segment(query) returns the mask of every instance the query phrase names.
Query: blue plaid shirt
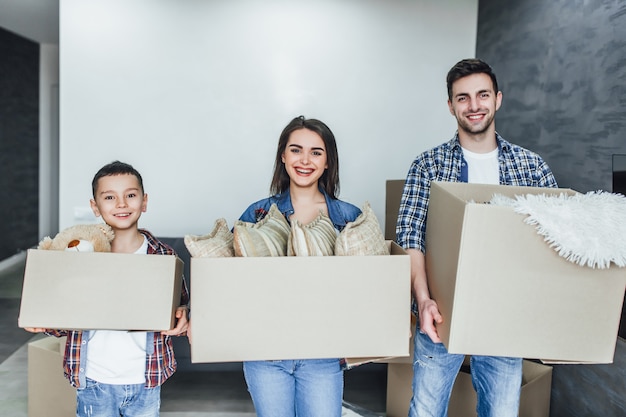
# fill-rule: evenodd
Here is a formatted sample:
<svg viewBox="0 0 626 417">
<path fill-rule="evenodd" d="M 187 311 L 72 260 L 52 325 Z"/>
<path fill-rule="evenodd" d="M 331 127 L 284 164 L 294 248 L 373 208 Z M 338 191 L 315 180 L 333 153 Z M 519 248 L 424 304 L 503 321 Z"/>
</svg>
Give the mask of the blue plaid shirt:
<svg viewBox="0 0 626 417">
<path fill-rule="evenodd" d="M 430 185 L 431 181 L 468 182 L 468 174 L 467 163 L 464 158 L 457 131 L 454 138 L 447 142 L 421 154 L 415 159 L 410 168 L 404 186 L 396 229 L 397 241 L 400 246 L 406 249 L 417 249 L 425 253 L 425 242 L 426 220 L 429 201 Z M 526 149 L 508 142 L 496 133 L 496 139 L 498 148 L 499 170 L 499 184 L 504 185 L 546 187 L 557 187 L 557 183 L 549 167 L 540 156 Z"/>
</svg>

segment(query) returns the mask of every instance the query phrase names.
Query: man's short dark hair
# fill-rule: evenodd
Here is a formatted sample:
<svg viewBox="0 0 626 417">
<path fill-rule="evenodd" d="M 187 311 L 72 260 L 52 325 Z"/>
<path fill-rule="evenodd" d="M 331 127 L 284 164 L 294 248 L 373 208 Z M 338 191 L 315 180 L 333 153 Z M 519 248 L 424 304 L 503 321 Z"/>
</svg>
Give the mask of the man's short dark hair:
<svg viewBox="0 0 626 417">
<path fill-rule="evenodd" d="M 103 177 L 108 176 L 128 174 L 134 175 L 138 180 L 142 194 L 144 193 L 143 182 L 142 178 L 140 174 L 134 167 L 129 164 L 118 161 L 114 161 L 102 167 L 95 175 L 92 181 L 92 193 L 95 199 L 96 189 L 98 184 L 98 180 Z"/>
<path fill-rule="evenodd" d="M 499 92 L 496 76 L 491 67 L 485 62 L 479 59 L 471 58 L 473 59 L 464 59 L 455 64 L 449 71 L 446 78 L 447 83 L 448 97 L 451 101 L 452 97 L 452 84 L 459 79 L 470 75 L 483 73 L 488 75 L 492 81 L 494 92 L 495 93 Z"/>
</svg>

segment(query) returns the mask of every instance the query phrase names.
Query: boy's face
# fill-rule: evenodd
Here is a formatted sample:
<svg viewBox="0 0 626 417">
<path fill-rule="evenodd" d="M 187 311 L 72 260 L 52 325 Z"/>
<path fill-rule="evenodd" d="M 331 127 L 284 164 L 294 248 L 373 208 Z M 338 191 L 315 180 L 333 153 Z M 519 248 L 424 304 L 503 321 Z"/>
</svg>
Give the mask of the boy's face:
<svg viewBox="0 0 626 417">
<path fill-rule="evenodd" d="M 91 207 L 96 217 L 102 216 L 103 220 L 115 230 L 124 230 L 136 227 L 138 221 L 142 212 L 146 212 L 148 198 L 147 194 L 143 194 L 137 177 L 131 174 L 121 174 L 102 177 L 98 181 L 95 196 L 91 201 Z"/>
</svg>

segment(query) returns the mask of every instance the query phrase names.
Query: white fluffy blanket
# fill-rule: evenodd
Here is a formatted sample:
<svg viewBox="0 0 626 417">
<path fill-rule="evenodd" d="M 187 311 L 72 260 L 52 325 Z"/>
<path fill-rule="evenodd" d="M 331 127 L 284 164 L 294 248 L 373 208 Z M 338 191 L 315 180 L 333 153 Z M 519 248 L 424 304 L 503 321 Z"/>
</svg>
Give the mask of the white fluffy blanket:
<svg viewBox="0 0 626 417">
<path fill-rule="evenodd" d="M 563 257 L 572 262 L 594 268 L 608 268 L 612 262 L 621 267 L 626 266 L 626 196 L 599 191 L 572 195 L 563 194 L 557 195 L 525 195 L 512 198 L 497 194 L 492 197 L 491 204 L 510 206 L 518 213 L 528 215 L 524 222 L 536 226 L 538 233 L 544 237 L 545 241 Z"/>
</svg>

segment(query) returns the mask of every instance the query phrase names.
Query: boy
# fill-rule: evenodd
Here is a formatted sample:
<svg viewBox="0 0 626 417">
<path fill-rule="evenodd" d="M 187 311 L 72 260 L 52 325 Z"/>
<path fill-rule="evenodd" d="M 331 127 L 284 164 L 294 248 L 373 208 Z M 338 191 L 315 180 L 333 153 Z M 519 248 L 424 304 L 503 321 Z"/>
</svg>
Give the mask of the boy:
<svg viewBox="0 0 626 417">
<path fill-rule="evenodd" d="M 36 329 L 25 329 L 32 332 L 44 332 L 58 337 L 67 336 L 64 360 L 64 372 L 73 387 L 77 387 L 77 417 L 124 416 L 158 417 L 160 404 L 160 385 L 177 370 L 170 336 L 184 335 L 188 328 L 187 307 L 189 296 L 184 279 L 180 306 L 176 312 L 177 324 L 175 328 L 165 332 L 136 332 L 103 330 L 75 331 Z M 110 251 L 118 253 L 153 254 L 175 255 L 173 249 L 157 240 L 150 232 L 138 228 L 138 221 L 142 213 L 147 210 L 148 195 L 144 193 L 142 177 L 130 164 L 115 161 L 104 166 L 96 173 L 92 182 L 93 198 L 90 202 L 94 214 L 104 220 L 115 232 Z"/>
</svg>

